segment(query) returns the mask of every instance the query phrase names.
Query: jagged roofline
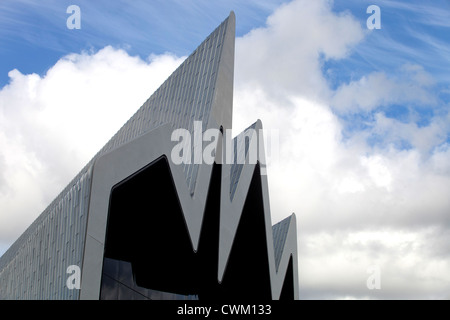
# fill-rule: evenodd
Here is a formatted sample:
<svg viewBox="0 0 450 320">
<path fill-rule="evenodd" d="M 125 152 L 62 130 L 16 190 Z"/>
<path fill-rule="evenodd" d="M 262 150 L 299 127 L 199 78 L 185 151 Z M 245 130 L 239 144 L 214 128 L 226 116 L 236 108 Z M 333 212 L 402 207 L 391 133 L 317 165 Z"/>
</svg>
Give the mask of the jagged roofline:
<svg viewBox="0 0 450 320">
<path fill-rule="evenodd" d="M 152 98 L 158 97 L 158 93 L 164 92 L 162 88 L 172 82 L 176 78 L 177 71 L 182 71 L 186 66 L 196 51 L 194 51 L 144 104 L 101 149 L 60 193 L 0 258 L 0 272 L 13 260 L 24 244 L 48 217 L 53 214 L 65 199 L 75 188 L 79 188 L 80 180 L 90 180 L 91 172 L 97 159 L 128 142 L 163 124 L 171 123 L 171 125 L 176 127 L 182 124 L 170 120 L 162 113 L 156 114 L 156 119 L 151 119 L 147 122 L 143 120 L 149 116 L 146 112 L 152 105 Z M 223 30 L 224 37 L 221 43 L 221 52 L 216 56 L 220 61 L 216 69 L 210 72 L 215 76 L 210 78 L 212 84 L 211 88 L 216 87 L 211 102 L 208 106 L 207 118 L 202 120 L 205 128 L 219 128 L 218 122 L 224 129 L 231 128 L 232 116 L 233 77 L 234 67 L 234 50 L 235 16 L 233 11 L 200 45 L 198 49 L 208 41 L 215 37 Z M 191 195 L 193 195 L 193 189 L 203 192 L 202 188 L 196 188 L 195 181 L 191 185 Z M 85 189 L 90 190 L 90 181 L 86 185 Z"/>
<path fill-rule="evenodd" d="M 171 151 L 174 145 L 170 138 L 174 128 L 173 123 L 166 122 L 128 142 L 95 159 L 93 166 L 93 172 L 85 245 L 85 255 L 83 259 L 82 280 L 82 286 L 93 289 L 82 290 L 80 298 L 95 297 L 100 286 L 101 268 L 106 230 L 109 195 L 111 187 L 155 160 L 162 155 L 166 155 L 170 159 Z M 217 73 L 210 85 L 214 90 L 208 119 L 202 119 L 207 129 L 213 128 L 219 129 L 221 125 L 225 129 L 231 128 L 233 91 L 234 64 L 235 20 L 234 12 L 231 12 L 229 16 L 208 38 L 225 28 L 221 43 L 217 44 L 221 51 L 217 54 L 220 58 L 219 63 L 216 67 Z M 212 170 L 212 166 L 203 163 L 198 165 L 198 172 L 196 176 L 194 194 L 187 183 L 185 174 L 182 166 L 176 166 L 170 161 L 170 166 L 185 219 L 186 224 L 194 251 L 197 250 L 206 201 Z M 183 66 L 190 64 L 190 59 L 194 58 L 193 52 L 175 72 L 182 70 Z M 199 83 L 202 76 L 199 72 L 196 79 L 191 78 L 189 83 Z M 161 87 L 168 86 L 175 77 L 171 75 Z M 194 52 L 199 52 L 206 39 Z M 127 124 L 120 130 L 125 131 Z M 209 64 L 209 59 L 204 62 Z M 158 93 L 160 89 L 154 92 Z"/>
<path fill-rule="evenodd" d="M 100 158 L 94 166 L 88 230 L 83 268 L 81 299 L 97 299 L 100 285 L 109 200 L 111 188 L 152 162 L 164 155 L 170 159 L 170 152 L 173 144 L 160 141 L 162 136 L 170 136 L 171 129 L 169 124 L 156 129 Z M 219 260 L 218 281 L 221 281 L 229 259 L 247 195 L 250 191 L 250 183 L 255 169 L 258 164 L 245 164 L 239 180 L 235 198 L 231 201 L 229 195 L 229 166 L 222 164 L 221 204 L 219 234 Z M 276 264 L 268 198 L 267 181 L 265 175 L 260 175 L 264 212 L 260 212 L 264 217 L 266 243 L 261 243 L 267 251 L 267 265 L 270 275 L 270 283 L 273 299 L 278 299 L 280 295 L 290 259 L 292 256 L 294 285 L 294 297 L 298 299 L 298 292 L 296 227 L 295 215 L 291 216 L 284 243 L 281 249 L 281 256 Z M 192 244 L 193 250 L 197 251 L 199 237 L 201 232 L 201 225 L 205 208 L 204 202 L 191 197 L 181 167 L 169 161 L 169 165 L 188 231 Z M 218 144 L 222 144 L 222 137 L 219 136 Z M 201 211 L 201 217 L 195 214 Z M 210 180 L 206 182 L 208 189 Z M 210 174 L 207 178 L 212 179 Z"/>
<path fill-rule="evenodd" d="M 91 199 L 90 203 L 83 269 L 81 299 L 98 298 L 107 221 L 110 189 L 115 185 L 163 155 L 169 158 L 174 144 L 170 139 L 172 127 L 169 123 L 159 127 L 104 155 L 95 161 L 93 173 Z M 218 280 L 222 279 L 231 250 L 251 180 L 256 164 L 249 164 L 244 166 L 238 180 L 236 196 L 231 200 L 229 194 L 231 165 L 223 164 L 222 171 L 220 232 L 219 241 L 220 242 Z M 192 197 L 180 166 L 175 165 L 169 160 L 169 166 L 180 202 L 193 249 L 197 250 L 198 244 L 212 170 L 212 165 L 200 164 L 196 184 L 194 197 Z M 292 217 L 278 266 L 275 261 L 266 176 L 261 176 L 266 240 L 270 279 L 273 299 L 277 299 L 280 295 L 290 257 L 293 256 L 294 272 L 294 279 L 297 284 L 296 216 Z M 231 112 L 223 114 L 221 110 L 231 109 L 234 51 L 234 14 L 230 13 L 224 44 L 222 56 L 217 77 L 212 109 L 215 116 L 209 118 L 207 128 L 218 128 L 231 117 Z M 261 121 L 257 121 L 255 129 L 262 129 Z M 222 146 L 222 135 L 218 140 L 218 151 Z M 296 284 L 294 296 L 298 298 L 298 290 Z M 215 162 L 221 163 L 219 152 Z M 231 128 L 231 122 L 224 125 Z M 263 147 L 263 140 L 258 145 Z M 265 163 L 264 158 L 258 161 Z"/>
<path fill-rule="evenodd" d="M 263 136 L 258 134 L 254 134 L 250 136 L 249 146 L 252 144 L 252 139 L 256 140 L 255 145 L 263 150 L 257 152 L 257 164 L 249 164 L 250 153 L 246 154 L 245 161 L 238 179 L 234 198 L 230 197 L 229 193 L 231 181 L 231 173 L 233 165 L 229 164 L 222 164 L 221 211 L 227 213 L 226 217 L 222 213 L 220 219 L 219 252 L 219 261 L 218 280 L 222 281 L 232 249 L 247 196 L 250 191 L 251 183 L 256 166 L 266 163 L 265 158 L 264 143 Z M 294 296 L 298 299 L 298 289 L 297 285 L 298 281 L 297 243 L 296 220 L 295 214 L 291 215 L 284 244 L 280 250 L 278 264 L 275 260 L 274 243 L 271 219 L 268 186 L 267 175 L 259 175 L 262 192 L 263 209 L 262 213 L 264 217 L 266 240 L 266 246 L 268 257 L 268 265 L 270 273 L 272 296 L 275 300 L 279 298 L 288 266 L 289 260 L 292 256 L 294 271 Z M 259 119 L 251 128 L 258 132 L 263 129 L 262 123 Z"/>
</svg>

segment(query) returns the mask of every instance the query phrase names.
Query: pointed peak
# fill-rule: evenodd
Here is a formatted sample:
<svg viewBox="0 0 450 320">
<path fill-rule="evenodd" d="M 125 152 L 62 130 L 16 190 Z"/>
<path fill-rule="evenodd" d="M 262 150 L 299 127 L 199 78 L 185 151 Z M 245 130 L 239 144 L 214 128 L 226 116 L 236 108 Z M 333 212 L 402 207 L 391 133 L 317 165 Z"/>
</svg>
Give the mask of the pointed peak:
<svg viewBox="0 0 450 320">
<path fill-rule="evenodd" d="M 276 224 L 272 227 L 273 235 L 274 254 L 275 258 L 275 265 L 278 271 L 278 267 L 281 260 L 281 258 L 287 237 L 292 217 L 295 219 L 295 215 L 292 215 L 282 220 Z"/>
<path fill-rule="evenodd" d="M 236 19 L 234 11 L 232 10 L 231 10 L 227 19 L 230 21 L 234 22 L 234 24 Z"/>
</svg>

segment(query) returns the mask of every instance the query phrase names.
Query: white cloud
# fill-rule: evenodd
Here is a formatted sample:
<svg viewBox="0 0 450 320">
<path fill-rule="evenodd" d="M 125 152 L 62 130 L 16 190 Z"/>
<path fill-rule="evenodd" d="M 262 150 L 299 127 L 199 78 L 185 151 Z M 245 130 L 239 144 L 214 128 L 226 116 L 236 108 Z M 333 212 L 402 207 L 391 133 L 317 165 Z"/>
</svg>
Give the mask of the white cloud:
<svg viewBox="0 0 450 320">
<path fill-rule="evenodd" d="M 77 173 L 134 113 L 183 60 L 170 55 L 152 56 L 146 61 L 130 56 L 123 50 L 106 47 L 98 52 L 72 54 L 61 59 L 42 77 L 36 74 L 25 75 L 16 70 L 9 72 L 10 83 L 0 90 L 0 242 L 9 243 L 19 235 Z"/>
<path fill-rule="evenodd" d="M 437 239 L 441 242 L 448 241 L 448 237 L 437 236 L 441 231 L 436 228 L 430 228 L 417 231 L 403 231 L 394 229 L 378 230 L 368 230 L 357 232 L 336 232 L 332 234 L 320 233 L 301 237 L 301 243 L 299 251 L 303 253 L 303 258 L 300 262 L 300 275 L 301 293 L 303 298 L 336 298 L 340 299 L 351 298 L 398 299 L 448 298 L 448 288 L 450 281 L 448 274 L 448 257 L 430 254 L 430 238 Z M 373 274 L 370 267 L 378 266 L 380 278 L 380 290 L 374 289 L 370 290 L 367 286 L 367 280 Z"/>
<path fill-rule="evenodd" d="M 389 76 L 384 72 L 374 72 L 356 81 L 341 85 L 334 94 L 331 103 L 338 112 L 343 113 L 348 113 L 369 112 L 378 107 L 382 107 L 393 104 L 436 105 L 436 98 L 428 90 L 434 83 L 432 77 L 418 65 L 406 64 L 399 69 L 399 73 L 395 76 Z"/>
<path fill-rule="evenodd" d="M 450 232 L 450 204 L 448 193 L 450 189 L 449 146 L 446 142 L 450 123 L 447 113 L 433 117 L 428 125 L 420 126 L 413 121 L 403 123 L 378 112 L 366 130 L 353 132 L 344 139 L 343 134 L 346 124 L 338 115 L 364 113 L 394 104 L 435 107 L 440 103 L 433 93 L 434 78 L 420 66 L 410 62 L 400 66 L 396 75 L 379 72 L 370 73 L 360 79 L 340 86 L 334 91 L 329 87 L 320 68 L 322 54 L 327 58 L 344 59 L 353 46 L 359 42 L 364 33 L 352 16 L 330 12 L 330 1 L 295 1 L 280 8 L 269 19 L 266 27 L 257 29 L 237 40 L 236 55 L 236 79 L 234 117 L 234 128 L 239 131 L 259 117 L 266 129 L 279 129 L 280 143 L 280 162 L 268 166 L 268 177 L 273 221 L 277 221 L 294 211 L 297 215 L 299 236 L 299 269 L 302 298 L 446 298 L 450 283 L 445 270 L 450 267 L 450 256 L 441 253 L 448 251 L 448 238 L 435 233 Z M 366 285 L 368 266 L 379 265 L 382 271 L 382 290 L 369 290 Z M 380 143 L 370 146 L 366 140 L 372 135 L 379 135 Z M 406 150 L 397 148 L 396 142 L 406 140 L 412 147 Z M 429 250 L 434 247 L 438 248 L 436 254 Z"/>
<path fill-rule="evenodd" d="M 253 30 L 242 38 L 237 39 L 236 52 L 236 66 L 237 74 L 246 74 L 245 78 L 241 76 L 237 76 L 237 85 L 255 82 L 263 86 L 263 90 L 277 90 L 282 96 L 287 92 L 299 93 L 305 96 L 321 99 L 329 94 L 329 90 L 321 72 L 321 59 L 339 59 L 345 57 L 350 51 L 351 47 L 360 41 L 363 37 L 363 32 L 358 21 L 349 14 L 344 13 L 337 15 L 331 11 L 332 1 L 294 1 L 278 8 L 267 20 L 267 26 Z M 246 82 L 239 82 L 242 78 Z"/>
</svg>

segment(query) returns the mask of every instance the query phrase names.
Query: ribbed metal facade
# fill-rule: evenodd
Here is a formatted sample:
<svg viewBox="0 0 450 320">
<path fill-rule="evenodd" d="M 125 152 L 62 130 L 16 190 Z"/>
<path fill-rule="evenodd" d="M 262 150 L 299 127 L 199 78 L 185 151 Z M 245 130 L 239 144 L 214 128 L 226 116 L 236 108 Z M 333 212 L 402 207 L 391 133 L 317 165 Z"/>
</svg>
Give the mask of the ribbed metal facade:
<svg viewBox="0 0 450 320">
<path fill-rule="evenodd" d="M 278 268 L 281 258 L 285 244 L 286 239 L 290 225 L 291 221 L 291 217 L 289 217 L 279 222 L 272 227 L 274 247 L 274 251 L 275 263 L 278 271 Z"/>
<path fill-rule="evenodd" d="M 79 290 L 69 290 L 65 284 L 69 276 L 66 269 L 71 265 L 82 265 L 87 214 L 90 192 L 91 170 L 87 169 L 74 180 L 60 195 L 37 219 L 1 258 L 0 263 L 0 298 L 17 299 L 78 299 Z"/>
<path fill-rule="evenodd" d="M 233 162 L 231 166 L 230 191 L 230 199 L 232 200 L 234 196 L 244 164 L 246 163 L 246 157 L 250 150 L 249 141 L 253 139 L 253 141 L 258 141 L 253 135 L 258 133 L 254 130 L 257 122 L 255 122 L 232 140 L 233 156 Z M 249 152 L 258 152 L 257 147 Z M 254 154 L 251 156 L 255 156 Z"/>
</svg>

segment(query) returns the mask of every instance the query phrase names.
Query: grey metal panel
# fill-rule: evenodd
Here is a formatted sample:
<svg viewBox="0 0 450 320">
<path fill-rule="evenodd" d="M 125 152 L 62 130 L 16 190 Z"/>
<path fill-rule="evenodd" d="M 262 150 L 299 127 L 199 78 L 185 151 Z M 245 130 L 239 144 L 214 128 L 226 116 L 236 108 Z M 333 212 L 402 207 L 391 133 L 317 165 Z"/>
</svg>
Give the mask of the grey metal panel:
<svg viewBox="0 0 450 320">
<path fill-rule="evenodd" d="M 236 190 L 243 167 L 246 161 L 249 150 L 249 144 L 251 140 L 255 141 L 253 134 L 255 134 L 254 130 L 256 126 L 256 122 L 255 122 L 232 140 L 233 154 L 233 161 L 231 165 L 230 174 L 230 200 L 232 201 L 234 194 Z"/>
<path fill-rule="evenodd" d="M 249 163 L 249 154 L 247 151 L 246 156 L 246 162 L 241 168 L 237 167 L 233 164 L 222 164 L 222 171 L 221 206 L 219 245 L 219 261 L 218 280 L 222 281 L 230 255 L 241 217 L 255 168 L 258 164 Z M 288 225 L 283 247 L 278 247 L 278 263 L 275 256 L 273 232 L 271 224 L 271 219 L 267 175 L 260 175 L 262 191 L 263 210 L 262 214 L 265 222 L 266 245 L 269 262 L 269 270 L 271 282 L 272 298 L 277 300 L 280 296 L 283 283 L 288 267 L 289 260 L 292 258 L 293 264 L 294 296 L 297 300 L 299 296 L 298 289 L 298 273 L 296 229 L 296 221 L 295 214 L 291 214 Z M 263 136 L 256 133 L 263 129 L 261 121 L 259 120 L 249 128 L 255 129 L 255 134 L 249 135 L 250 143 L 256 143 L 258 150 L 256 154 L 259 163 L 265 163 L 264 141 Z M 230 197 L 230 191 L 234 188 L 234 197 Z"/>
<path fill-rule="evenodd" d="M 81 173 L 72 182 L 33 223 L 0 259 L 0 299 L 79 299 L 79 290 L 69 290 L 65 284 L 69 275 L 66 272 L 68 265 L 82 265 L 84 246 L 84 238 L 86 230 L 87 213 L 90 194 L 91 170 L 87 168 L 86 172 Z"/>
<path fill-rule="evenodd" d="M 276 224 L 272 227 L 273 233 L 274 249 L 275 263 L 277 270 L 279 265 L 284 248 L 288 233 L 291 219 L 291 217 L 287 217 L 281 221 Z"/>
</svg>

